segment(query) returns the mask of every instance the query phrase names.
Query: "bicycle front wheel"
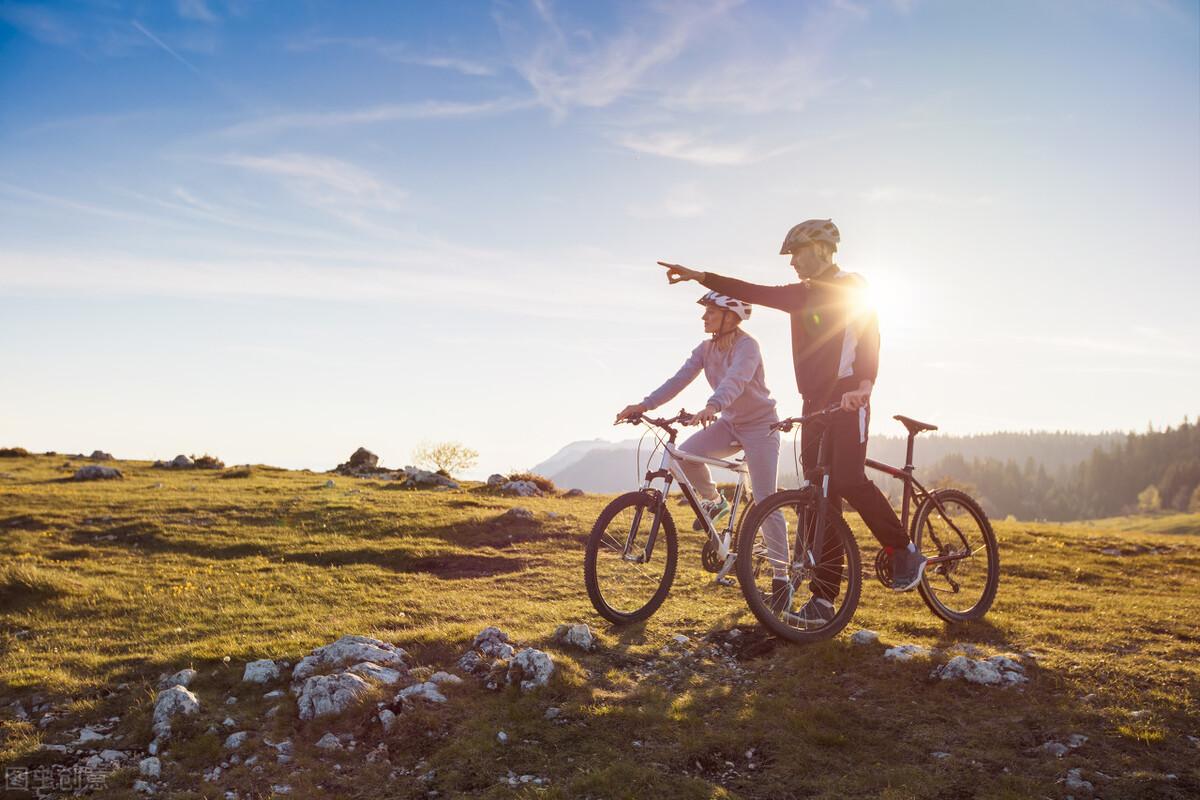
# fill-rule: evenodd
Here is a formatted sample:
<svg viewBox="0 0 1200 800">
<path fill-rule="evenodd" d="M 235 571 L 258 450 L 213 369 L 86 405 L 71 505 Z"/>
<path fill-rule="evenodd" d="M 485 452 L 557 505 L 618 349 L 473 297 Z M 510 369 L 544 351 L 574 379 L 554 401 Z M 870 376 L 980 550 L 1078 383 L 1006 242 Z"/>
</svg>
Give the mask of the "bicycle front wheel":
<svg viewBox="0 0 1200 800">
<path fill-rule="evenodd" d="M 666 598 L 675 574 L 677 555 L 676 531 L 673 520 L 657 492 L 638 491 L 625 494 L 617 498 L 602 511 L 590 534 L 585 551 L 584 576 L 588 596 L 600 615 L 614 624 L 627 624 L 645 620 L 655 612 Z M 657 534 L 652 549 L 648 550 L 648 538 L 657 518 L 658 522 Z"/>
<path fill-rule="evenodd" d="M 746 520 L 739 537 L 737 556 L 737 573 L 743 594 L 752 613 L 770 633 L 793 642 L 810 643 L 831 638 L 843 629 L 854 615 L 860 597 L 862 576 L 859 550 L 848 525 L 841 514 L 829 508 L 823 525 L 818 524 L 817 497 L 811 489 L 779 491 L 758 503 Z M 776 590 L 779 579 L 785 579 L 789 588 L 781 596 Z"/>
<path fill-rule="evenodd" d="M 981 619 L 990 608 L 997 592 L 999 577 L 999 559 L 997 542 L 989 521 L 980 506 L 966 493 L 953 489 L 937 489 L 919 506 L 914 517 L 913 528 L 913 542 L 927 558 L 942 557 L 951 559 L 927 566 L 918 588 L 920 595 L 934 614 L 947 622 L 958 623 Z"/>
</svg>

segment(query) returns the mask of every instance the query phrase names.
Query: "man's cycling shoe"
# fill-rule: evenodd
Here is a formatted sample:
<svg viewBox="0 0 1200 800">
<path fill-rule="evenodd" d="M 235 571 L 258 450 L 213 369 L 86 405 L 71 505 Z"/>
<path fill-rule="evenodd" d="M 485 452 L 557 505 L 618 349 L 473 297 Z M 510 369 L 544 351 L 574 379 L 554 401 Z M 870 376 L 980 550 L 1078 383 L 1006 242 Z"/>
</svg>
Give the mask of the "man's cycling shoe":
<svg viewBox="0 0 1200 800">
<path fill-rule="evenodd" d="M 892 587 L 894 591 L 899 592 L 909 591 L 921 581 L 927 560 L 925 556 L 918 552 L 911 551 L 906 548 L 897 548 L 891 553 L 892 565 Z"/>
<path fill-rule="evenodd" d="M 790 581 L 785 578 L 774 578 L 770 595 L 764 598 L 769 608 L 777 615 L 790 611 L 793 599 L 794 589 Z"/>
<path fill-rule="evenodd" d="M 827 624 L 833 619 L 835 612 L 833 604 L 828 600 L 814 596 L 795 613 L 784 613 L 784 621 L 789 624 L 809 628 L 817 628 Z"/>
<path fill-rule="evenodd" d="M 701 500 L 701 509 L 712 523 L 714 530 L 716 530 L 718 521 L 724 516 L 729 513 L 730 505 L 723 495 L 718 495 L 718 499 L 714 500 Z M 705 529 L 702 521 L 697 518 L 692 525 L 694 530 L 701 531 Z"/>
</svg>

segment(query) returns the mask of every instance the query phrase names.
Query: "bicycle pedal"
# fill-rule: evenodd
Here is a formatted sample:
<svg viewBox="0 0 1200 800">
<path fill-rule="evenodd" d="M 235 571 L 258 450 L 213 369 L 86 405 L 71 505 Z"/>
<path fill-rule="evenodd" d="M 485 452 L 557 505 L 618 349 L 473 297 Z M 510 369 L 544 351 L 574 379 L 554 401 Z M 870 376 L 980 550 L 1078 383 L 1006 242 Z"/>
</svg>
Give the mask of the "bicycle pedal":
<svg viewBox="0 0 1200 800">
<path fill-rule="evenodd" d="M 727 577 L 721 577 L 714 579 L 714 583 L 723 586 L 728 587 L 732 587 L 736 585 L 734 579 Z"/>
</svg>

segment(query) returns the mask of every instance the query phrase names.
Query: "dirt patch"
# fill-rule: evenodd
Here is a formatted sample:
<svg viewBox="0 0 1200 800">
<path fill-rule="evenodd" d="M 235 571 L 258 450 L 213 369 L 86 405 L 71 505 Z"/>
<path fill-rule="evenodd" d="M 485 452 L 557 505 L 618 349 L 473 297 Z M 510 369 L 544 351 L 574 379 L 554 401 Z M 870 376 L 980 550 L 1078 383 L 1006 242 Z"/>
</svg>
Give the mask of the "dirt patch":
<svg viewBox="0 0 1200 800">
<path fill-rule="evenodd" d="M 451 579 L 476 578 L 519 571 L 527 565 L 524 559 L 501 556 L 463 555 L 437 556 L 418 559 L 412 562 L 408 571 L 428 573 L 440 578 Z"/>
<path fill-rule="evenodd" d="M 764 657 L 774 652 L 783 642 L 756 625 L 744 624 L 732 628 L 714 631 L 707 638 L 740 661 L 752 660 Z M 726 648 L 727 643 L 730 647 Z"/>
</svg>

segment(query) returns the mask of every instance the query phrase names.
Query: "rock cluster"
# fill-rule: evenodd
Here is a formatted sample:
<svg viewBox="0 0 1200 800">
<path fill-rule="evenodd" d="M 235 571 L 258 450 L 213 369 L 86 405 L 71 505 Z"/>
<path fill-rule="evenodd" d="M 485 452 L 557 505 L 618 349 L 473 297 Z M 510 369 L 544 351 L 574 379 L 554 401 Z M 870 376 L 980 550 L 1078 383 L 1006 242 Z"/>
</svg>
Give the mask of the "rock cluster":
<svg viewBox="0 0 1200 800">
<path fill-rule="evenodd" d="M 104 461 L 114 460 L 114 457 L 109 453 L 99 450 L 95 450 L 87 457 L 91 460 Z"/>
<path fill-rule="evenodd" d="M 508 635 L 495 626 L 489 626 L 476 635 L 470 647 L 458 660 L 458 668 L 481 679 L 489 689 L 498 689 L 503 685 L 518 685 L 522 691 L 529 691 L 544 685 L 548 682 L 555 668 L 550 655 L 534 648 L 517 649 L 510 641 Z"/>
<path fill-rule="evenodd" d="M 589 626 L 583 622 L 574 624 L 558 626 L 553 636 L 553 640 L 562 644 L 574 646 L 586 651 L 590 651 L 595 647 L 596 643 Z"/>
<path fill-rule="evenodd" d="M 192 459 L 185 455 L 181 454 L 169 461 L 163 461 L 159 460 L 154 462 L 153 468 L 166 469 L 191 469 L 194 465 Z"/>
<path fill-rule="evenodd" d="M 407 652 L 396 646 L 367 636 L 347 635 L 333 643 L 315 649 L 297 664 L 292 673 L 292 692 L 296 695 L 299 717 L 304 720 L 340 713 L 364 699 L 369 693 L 373 682 L 390 685 L 398 682 L 408 673 Z"/>
<path fill-rule="evenodd" d="M 534 482 L 523 480 L 517 480 L 515 481 L 508 481 L 498 486 L 500 491 L 511 494 L 523 497 L 534 497 L 543 495 L 542 491 Z"/>
<path fill-rule="evenodd" d="M 946 680 L 960 679 L 973 683 L 985 685 L 1014 685 L 1028 682 L 1024 665 L 1011 657 L 1000 655 L 978 660 L 972 659 L 964 655 L 957 655 L 945 664 L 934 669 L 930 676 Z"/>
<path fill-rule="evenodd" d="M 363 447 L 359 447 L 350 457 L 347 462 L 338 465 L 334 471 L 340 474 L 353 476 L 362 475 L 370 475 L 381 471 L 378 465 L 379 459 L 377 455 Z"/>
</svg>

